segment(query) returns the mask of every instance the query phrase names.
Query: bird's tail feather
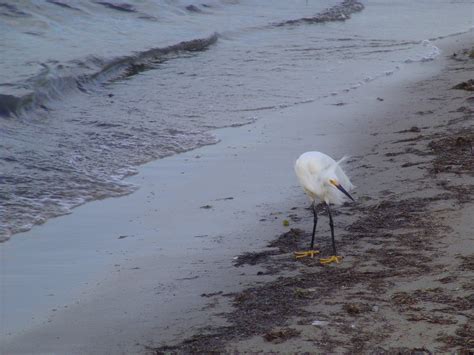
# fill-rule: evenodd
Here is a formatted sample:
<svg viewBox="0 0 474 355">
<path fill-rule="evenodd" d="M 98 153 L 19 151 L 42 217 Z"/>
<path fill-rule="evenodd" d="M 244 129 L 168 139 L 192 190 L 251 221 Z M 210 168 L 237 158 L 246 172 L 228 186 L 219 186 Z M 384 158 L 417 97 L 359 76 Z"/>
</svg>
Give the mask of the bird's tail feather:
<svg viewBox="0 0 474 355">
<path fill-rule="evenodd" d="M 356 186 L 351 183 L 349 179 L 341 169 L 341 171 L 347 182 L 345 182 L 345 186 L 344 187 L 349 190 L 351 190 L 356 187 Z M 336 169 L 339 167 L 340 169 L 341 164 L 348 160 L 351 157 L 346 155 L 344 156 L 334 164 L 334 168 Z"/>
<path fill-rule="evenodd" d="M 339 165 L 344 162 L 350 158 L 351 157 L 346 155 L 344 156 L 339 160 L 336 162 L 336 165 Z"/>
</svg>

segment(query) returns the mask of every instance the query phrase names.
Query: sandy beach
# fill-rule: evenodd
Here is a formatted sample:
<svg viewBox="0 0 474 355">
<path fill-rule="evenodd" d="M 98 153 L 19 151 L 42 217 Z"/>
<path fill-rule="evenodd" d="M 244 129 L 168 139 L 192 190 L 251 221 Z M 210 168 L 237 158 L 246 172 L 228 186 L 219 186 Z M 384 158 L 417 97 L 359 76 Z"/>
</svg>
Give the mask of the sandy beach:
<svg viewBox="0 0 474 355">
<path fill-rule="evenodd" d="M 293 252 L 305 249 L 310 238 L 311 212 L 307 206 L 297 205 L 281 213 L 290 225 L 288 231 L 269 243 L 267 249 L 240 255 L 234 264 L 238 268 L 251 265 L 256 275 L 273 277 L 270 281 L 256 282 L 241 292 L 224 295 L 220 292 L 201 296 L 211 298 L 210 307 L 215 307 L 226 299 L 234 307 L 222 315 L 228 324 L 218 327 L 210 325 L 178 344 L 169 344 L 149 350 L 155 353 L 197 353 L 211 351 L 234 353 L 398 353 L 409 354 L 454 353 L 468 354 L 474 350 L 473 305 L 474 256 L 473 213 L 474 133 L 472 127 L 472 84 L 465 81 L 473 75 L 472 45 L 462 48 L 457 43 L 444 52 L 452 53 L 441 73 L 427 79 L 404 86 L 398 102 L 391 102 L 391 93 L 381 93 L 380 101 L 388 101 L 379 112 L 387 124 L 384 129 L 369 132 L 371 149 L 362 155 L 354 156 L 348 164 L 357 184 L 357 204 L 346 204 L 337 212 L 336 223 L 344 259 L 340 265 L 321 266 L 317 258 L 294 261 Z M 323 254 L 330 253 L 330 242 L 324 222 L 320 222 L 319 242 Z M 321 205 L 320 213 L 325 214 Z"/>
<path fill-rule="evenodd" d="M 443 53 L 435 62 L 415 64 L 397 74 L 399 81 L 382 78 L 356 91 L 281 110 L 275 117 L 263 117 L 249 125 L 215 131 L 220 143 L 145 164 L 128 182 L 141 186 L 139 190 L 129 196 L 92 202 L 75 209 L 71 215 L 55 218 L 0 245 L 2 255 L 1 354 L 49 353 L 87 354 L 240 352 L 315 353 L 467 353 L 474 350 L 473 310 L 474 302 L 473 184 L 474 162 L 472 149 L 474 100 L 472 91 L 452 88 L 474 76 L 474 61 L 464 49 L 472 49 L 472 33 L 437 41 Z M 354 202 L 335 209 L 336 237 L 343 263 L 324 267 L 315 259 L 294 260 L 293 252 L 308 245 L 312 220 L 309 202 L 296 181 L 292 164 L 301 152 L 319 149 L 337 158 L 350 154 L 346 168 L 356 186 Z M 329 254 L 330 246 L 328 219 L 322 210 L 316 238 L 323 256 Z M 313 119 L 324 114 L 325 121 Z"/>
</svg>

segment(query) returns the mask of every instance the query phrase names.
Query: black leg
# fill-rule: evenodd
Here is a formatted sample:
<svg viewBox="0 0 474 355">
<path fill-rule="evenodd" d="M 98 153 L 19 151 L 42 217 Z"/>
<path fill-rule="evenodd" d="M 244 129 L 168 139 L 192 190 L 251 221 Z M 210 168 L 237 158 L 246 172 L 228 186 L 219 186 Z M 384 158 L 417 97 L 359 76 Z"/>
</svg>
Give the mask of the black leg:
<svg viewBox="0 0 474 355">
<path fill-rule="evenodd" d="M 312 250 L 314 249 L 315 231 L 316 233 L 317 219 L 316 204 L 314 200 L 312 206 L 314 218 L 313 225 L 312 237 L 310 250 Z"/>
<path fill-rule="evenodd" d="M 329 217 L 329 223 L 331 231 L 332 243 L 333 251 L 335 257 L 337 255 L 335 242 L 334 231 L 334 227 L 333 220 L 329 204 L 326 204 Z"/>
</svg>

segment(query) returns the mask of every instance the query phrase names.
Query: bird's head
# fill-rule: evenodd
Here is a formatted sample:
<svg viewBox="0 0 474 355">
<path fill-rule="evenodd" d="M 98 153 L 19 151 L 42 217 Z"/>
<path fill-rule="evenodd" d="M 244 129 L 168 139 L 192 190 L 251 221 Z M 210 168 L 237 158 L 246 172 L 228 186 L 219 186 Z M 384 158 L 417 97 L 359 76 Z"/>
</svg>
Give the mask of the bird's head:
<svg viewBox="0 0 474 355">
<path fill-rule="evenodd" d="M 343 193 L 344 194 L 353 201 L 355 200 L 352 197 L 344 188 L 339 182 L 337 179 L 333 178 L 329 178 L 329 184 L 333 186 Z"/>
</svg>

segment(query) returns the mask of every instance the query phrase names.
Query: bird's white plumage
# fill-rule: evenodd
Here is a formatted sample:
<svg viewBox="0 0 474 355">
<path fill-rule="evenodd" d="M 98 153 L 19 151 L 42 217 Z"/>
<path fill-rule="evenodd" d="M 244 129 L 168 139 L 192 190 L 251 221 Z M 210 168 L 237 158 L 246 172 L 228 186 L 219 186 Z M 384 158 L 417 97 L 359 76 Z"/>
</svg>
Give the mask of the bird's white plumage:
<svg viewBox="0 0 474 355">
<path fill-rule="evenodd" d="M 295 164 L 295 172 L 302 187 L 312 200 L 318 199 L 327 203 L 338 205 L 342 204 L 346 200 L 346 196 L 334 186 L 330 182 L 331 179 L 339 183 L 347 191 L 351 191 L 354 187 L 347 176 L 341 168 L 340 165 L 346 158 L 336 161 L 327 155 L 323 153 L 315 151 L 311 151 L 302 154 L 297 160 Z"/>
</svg>

